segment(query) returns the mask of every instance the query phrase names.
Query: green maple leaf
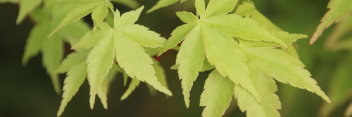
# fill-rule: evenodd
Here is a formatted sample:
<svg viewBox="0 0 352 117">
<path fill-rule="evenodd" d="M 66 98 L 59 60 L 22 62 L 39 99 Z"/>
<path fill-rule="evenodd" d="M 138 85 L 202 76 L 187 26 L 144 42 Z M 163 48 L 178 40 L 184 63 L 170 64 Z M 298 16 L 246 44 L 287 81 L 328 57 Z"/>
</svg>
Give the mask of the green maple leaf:
<svg viewBox="0 0 352 117">
<path fill-rule="evenodd" d="M 76 52 L 78 53 L 73 53 L 68 56 L 62 63 L 59 68 L 60 73 L 62 73 L 67 72 L 67 76 L 65 79 L 64 83 L 62 99 L 60 107 L 58 111 L 57 116 L 61 116 L 65 108 L 70 101 L 75 95 L 78 91 L 81 86 L 84 82 L 86 78 L 87 72 L 87 65 L 84 61 L 88 54 L 87 52 Z"/>
<path fill-rule="evenodd" d="M 243 101 L 243 98 L 253 98 L 251 107 L 242 107 L 244 111 L 248 111 L 246 115 L 255 116 L 255 113 L 263 113 L 268 116 L 281 116 L 277 111 L 280 107 L 280 102 L 275 94 L 276 89 L 271 89 L 272 96 L 267 97 L 260 88 L 257 82 L 255 73 L 260 70 L 261 74 L 265 74 L 265 78 L 268 78 L 271 82 L 273 78 L 281 82 L 290 84 L 296 87 L 308 90 L 320 96 L 328 102 L 330 101 L 328 97 L 320 89 L 316 84 L 316 81 L 310 77 L 310 73 L 305 69 L 302 63 L 298 60 L 298 56 L 292 44 L 298 39 L 305 38 L 307 35 L 299 34 L 291 34 L 280 29 L 264 16 L 255 10 L 254 6 L 248 3 L 241 6 L 241 10 L 235 11 L 241 14 L 227 14 L 232 11 L 237 1 L 230 0 L 226 1 L 222 1 L 210 0 L 207 9 L 203 0 L 196 0 L 196 10 L 199 17 L 188 12 L 178 12 L 177 15 L 185 24 L 176 28 L 173 32 L 163 48 L 161 49 L 161 53 L 173 48 L 182 42 L 179 52 L 177 56 L 176 65 L 172 68 L 177 68 L 179 75 L 182 80 L 183 93 L 187 108 L 189 101 L 189 91 L 202 68 L 205 60 L 218 71 L 221 76 L 228 79 L 233 82 L 236 87 L 240 87 L 241 91 L 241 95 L 245 95 L 238 101 Z M 203 113 L 208 113 L 203 116 L 213 115 L 221 116 L 221 113 L 206 109 Z M 275 106 L 267 105 L 261 105 L 265 99 L 275 103 Z M 262 55 L 254 55 L 250 52 L 253 52 Z M 276 87 L 276 84 L 270 85 Z M 255 111 L 251 108 L 257 108 Z M 249 10 L 242 10 L 252 8 Z M 286 60 L 292 61 L 290 63 Z M 256 68 L 254 71 L 252 67 Z M 264 24 L 256 23 L 260 22 Z"/>
<path fill-rule="evenodd" d="M 88 42 L 83 42 L 92 39 L 87 36 L 77 43 L 74 47 L 78 49 L 81 47 L 86 48 L 92 48 L 92 51 L 89 53 L 87 61 L 88 65 L 88 80 L 91 87 L 90 96 L 91 94 L 90 103 L 93 109 L 95 97 L 97 93 L 97 87 L 102 83 L 115 61 L 117 62 L 120 67 L 124 70 L 126 74 L 130 77 L 149 84 L 158 90 L 168 95 L 172 95 L 172 93 L 164 86 L 158 80 L 155 69 L 152 67 L 153 63 L 152 59 L 145 51 L 144 47 L 157 48 L 163 46 L 165 40 L 158 34 L 141 25 L 134 24 L 138 19 L 143 7 L 139 8 L 139 9 L 125 13 L 120 16 L 120 14 L 117 10 L 114 14 L 114 26 L 113 28 L 108 25 L 104 22 L 102 27 L 97 27 L 102 31 L 86 33 L 90 35 L 96 35 L 93 37 L 99 39 Z M 98 34 L 103 32 L 105 34 Z"/>
<path fill-rule="evenodd" d="M 30 14 L 37 23 L 38 24 L 34 27 L 29 36 L 25 48 L 25 50 L 22 61 L 23 64 L 27 64 L 30 58 L 31 58 L 42 52 L 43 58 L 43 64 L 53 83 L 56 92 L 59 93 L 60 91 L 60 86 L 58 76 L 55 70 L 58 68 L 64 53 L 63 43 L 66 41 L 70 43 L 74 43 L 84 32 L 88 30 L 88 26 L 80 21 L 75 22 L 62 28 L 58 33 L 48 38 L 51 28 L 50 25 L 54 22 L 50 22 L 49 13 L 43 11 L 46 9 L 38 9 Z"/>
<path fill-rule="evenodd" d="M 187 24 L 178 27 L 172 32 L 172 36 L 168 39 L 165 45 L 161 50 L 161 53 L 173 48 L 182 41 L 185 40 L 181 46 L 180 51 L 177 57 L 176 64 L 178 67 L 179 75 L 182 80 L 183 93 L 185 97 L 186 106 L 188 106 L 189 100 L 189 92 L 192 86 L 193 82 L 197 77 L 202 68 L 203 62 L 206 56 L 210 64 L 215 66 L 222 75 L 226 76 L 230 75 L 230 78 L 237 84 L 241 84 L 252 93 L 253 93 L 258 100 L 260 100 L 252 81 L 248 81 L 248 70 L 246 70 L 246 66 L 243 62 L 244 58 L 238 57 L 235 47 L 235 40 L 232 40 L 232 36 L 240 37 L 246 40 L 264 41 L 271 42 L 275 42 L 283 44 L 284 42 L 275 37 L 271 32 L 261 27 L 249 18 L 243 18 L 234 14 L 227 14 L 232 11 L 237 3 L 237 1 L 231 0 L 220 1 L 212 0 L 209 2 L 207 10 L 205 8 L 205 4 L 203 0 L 196 0 L 195 4 L 196 4 L 197 13 L 200 17 L 200 18 L 188 12 L 178 12 L 177 14 L 180 19 Z M 225 51 L 230 51 L 228 56 L 228 53 L 222 53 Z M 253 35 L 253 30 L 256 30 Z M 241 29 L 238 28 L 239 25 Z"/>
<path fill-rule="evenodd" d="M 20 7 L 19 14 L 16 21 L 17 24 L 21 23 L 25 17 L 29 14 L 37 7 L 42 3 L 42 0 L 19 0 Z"/>
<path fill-rule="evenodd" d="M 102 22 L 106 17 L 108 13 L 108 9 L 112 9 L 113 7 L 113 5 L 109 2 L 104 1 L 100 0 L 91 0 L 91 1 L 80 4 L 80 5 L 69 12 L 68 12 L 59 24 L 53 30 L 49 35 L 50 37 L 62 28 L 67 25 L 77 21 L 86 16 L 92 13 L 92 18 L 95 23 Z"/>
<path fill-rule="evenodd" d="M 280 117 L 280 112 L 279 114 L 278 109 L 281 109 L 281 104 L 279 98 L 275 93 L 277 91 L 277 87 L 275 81 L 257 69 L 251 67 L 250 70 L 253 71 L 259 71 L 257 72 L 250 72 L 252 73 L 250 78 L 254 80 L 260 82 L 254 82 L 256 83 L 256 87 L 258 87 L 258 90 L 263 98 L 261 103 L 258 103 L 252 95 L 250 94 L 240 86 L 236 84 L 234 94 L 237 100 L 238 104 L 238 105 L 242 111 L 247 111 L 246 115 L 248 116 L 246 117 L 259 117 L 257 116 L 264 117 Z"/>
<path fill-rule="evenodd" d="M 62 99 L 61 103 L 57 116 L 61 116 L 64 110 L 67 105 L 76 94 L 81 86 L 85 80 L 87 75 L 87 64 L 86 62 L 88 54 L 91 51 L 85 50 L 80 50 L 82 51 L 75 52 L 70 54 L 67 58 L 63 60 L 60 66 L 57 70 L 57 72 L 62 73 L 63 73 L 67 72 L 67 76 L 64 83 Z M 107 98 L 108 90 L 118 71 L 118 67 L 114 66 L 113 66 L 104 80 L 98 87 L 97 85 L 97 94 L 99 97 L 103 105 L 107 110 Z"/>
<path fill-rule="evenodd" d="M 234 94 L 234 85 L 231 80 L 228 79 L 219 74 L 220 73 L 215 70 L 210 73 L 210 74 L 207 79 L 204 86 L 204 90 L 201 96 L 200 101 L 200 106 L 205 106 L 205 107 L 202 114 L 203 117 L 220 117 L 223 115 L 230 104 Z"/>
<path fill-rule="evenodd" d="M 336 22 L 338 22 L 342 20 L 351 14 L 352 10 L 352 1 L 350 0 L 330 0 L 330 2 L 328 5 L 329 10 L 324 16 L 321 21 L 321 25 L 320 23 L 316 31 L 313 35 L 310 41 L 310 44 L 312 44 L 317 41 L 320 36 L 324 31 L 325 29 L 329 27 Z"/>
</svg>

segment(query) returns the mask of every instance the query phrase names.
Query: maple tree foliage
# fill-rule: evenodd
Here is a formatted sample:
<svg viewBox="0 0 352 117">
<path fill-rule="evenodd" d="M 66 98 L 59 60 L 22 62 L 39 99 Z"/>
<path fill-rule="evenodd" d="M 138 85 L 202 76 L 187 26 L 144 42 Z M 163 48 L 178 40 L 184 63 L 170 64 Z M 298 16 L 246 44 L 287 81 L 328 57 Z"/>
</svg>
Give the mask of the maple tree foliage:
<svg viewBox="0 0 352 117">
<path fill-rule="evenodd" d="M 294 45 L 297 40 L 307 38 L 307 35 L 287 32 L 277 26 L 256 9 L 252 2 L 245 0 L 204 0 L 195 0 L 194 5 L 196 12 L 180 11 L 174 14 L 184 23 L 173 30 L 168 39 L 163 38 L 157 33 L 142 25 L 136 24 L 144 9 L 137 1 L 131 0 L 20 0 L 9 0 L 5 2 L 19 2 L 20 8 L 17 23 L 21 23 L 26 16 L 30 16 L 36 23 L 28 39 L 23 59 L 24 65 L 31 58 L 41 52 L 43 59 L 43 64 L 51 78 L 56 92 L 61 95 L 61 86 L 58 78 L 60 74 L 66 73 L 63 88 L 61 105 L 56 116 L 61 116 L 65 108 L 78 91 L 87 78 L 90 88 L 90 106 L 93 110 L 95 103 L 95 98 L 99 97 L 104 108 L 108 109 L 107 97 L 111 83 L 115 80 L 116 74 L 123 74 L 124 83 L 127 87 L 127 81 L 131 80 L 127 90 L 120 99 L 124 100 L 142 83 L 146 83 L 150 89 L 172 96 L 172 92 L 168 88 L 167 82 L 163 67 L 152 57 L 164 54 L 170 49 L 179 50 L 173 68 L 177 70 L 181 84 L 186 107 L 190 106 L 191 91 L 194 83 L 201 72 L 209 71 L 210 73 L 205 83 L 199 106 L 204 107 L 202 117 L 222 117 L 234 100 L 242 112 L 246 112 L 247 117 L 280 117 L 281 102 L 277 94 L 278 88 L 277 83 L 284 83 L 300 89 L 304 89 L 317 95 L 330 104 L 330 99 L 321 89 L 300 60 Z M 329 11 L 324 17 L 312 39 L 312 43 L 320 36 L 323 30 L 335 22 L 349 20 L 345 15 L 351 12 L 352 6 L 350 0 L 332 0 L 329 6 Z M 156 5 L 146 11 L 151 12 L 178 2 L 184 2 L 188 0 L 159 0 Z M 114 7 L 114 3 L 123 4 L 135 10 L 123 13 Z M 64 57 L 64 43 L 68 43 L 74 52 Z M 81 18 L 90 16 L 94 26 L 90 27 Z M 339 7 L 343 4 L 347 7 Z"/>
</svg>

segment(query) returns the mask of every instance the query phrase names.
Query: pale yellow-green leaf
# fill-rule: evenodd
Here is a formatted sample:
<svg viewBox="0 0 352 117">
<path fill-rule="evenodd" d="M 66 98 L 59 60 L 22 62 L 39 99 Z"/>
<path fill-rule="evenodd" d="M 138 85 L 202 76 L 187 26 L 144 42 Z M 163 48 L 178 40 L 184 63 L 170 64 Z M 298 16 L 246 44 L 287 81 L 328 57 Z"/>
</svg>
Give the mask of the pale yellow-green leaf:
<svg viewBox="0 0 352 117">
<path fill-rule="evenodd" d="M 258 26 L 259 24 L 260 26 L 273 31 L 280 31 L 281 29 L 277 26 L 261 13 L 257 10 L 252 2 L 248 2 L 246 1 L 239 5 L 235 12 L 238 16 L 239 15 L 251 18 L 252 19 L 257 22 L 258 22 Z"/>
<path fill-rule="evenodd" d="M 149 28 L 140 25 L 134 24 L 133 25 L 129 25 L 124 27 L 120 29 L 119 30 L 120 33 L 118 34 L 124 34 L 122 35 L 146 47 L 155 48 L 161 47 L 164 45 L 165 39 L 160 36 L 161 35 L 157 33 L 148 29 Z"/>
<path fill-rule="evenodd" d="M 101 101 L 101 104 L 102 102 L 104 108 L 106 109 L 108 108 L 107 97 L 109 89 L 117 74 L 118 73 L 116 65 L 112 67 L 106 77 L 100 85 L 100 86 L 96 87 L 98 88 L 97 90 L 97 94 Z"/>
<path fill-rule="evenodd" d="M 92 17 L 93 21 L 98 22 L 102 21 L 107 17 L 108 13 L 108 8 L 106 4 L 102 4 L 98 6 L 92 11 Z"/>
<path fill-rule="evenodd" d="M 236 84 L 238 84 L 245 88 L 247 90 L 260 102 L 261 98 L 262 98 L 259 93 L 257 88 L 256 88 L 253 80 L 248 77 L 250 77 L 250 73 L 248 67 L 246 63 L 246 59 L 247 59 L 243 52 L 242 53 L 237 42 L 230 36 L 217 30 L 212 29 L 212 27 L 209 27 L 205 26 L 203 27 L 202 28 L 202 32 L 205 44 L 206 57 L 210 64 L 215 66 L 216 70 L 218 70 L 221 75 L 230 79 Z"/>
<path fill-rule="evenodd" d="M 136 79 L 132 79 L 130 84 L 129 85 L 128 89 L 127 89 L 120 99 L 120 100 L 124 100 L 129 97 L 132 92 L 140 85 L 140 81 Z"/>
<path fill-rule="evenodd" d="M 87 69 L 88 73 L 88 79 L 90 86 L 90 107 L 94 109 L 95 98 L 98 91 L 98 88 L 102 83 L 108 74 L 114 62 L 115 51 L 114 47 L 113 38 L 107 38 L 105 39 L 100 41 L 92 50 L 89 54 L 87 60 L 88 65 Z"/>
<path fill-rule="evenodd" d="M 21 0 L 19 1 L 20 7 L 16 23 L 18 24 L 22 22 L 25 17 L 37 7 L 41 4 L 42 0 Z"/>
<path fill-rule="evenodd" d="M 58 75 L 55 71 L 59 66 L 64 54 L 63 43 L 61 39 L 55 36 L 45 40 L 42 50 L 43 58 L 43 64 L 46 69 L 46 70 L 49 75 L 54 86 L 55 91 L 59 94 L 61 91 L 59 80 L 59 76 Z"/>
<path fill-rule="evenodd" d="M 283 46 L 287 45 L 281 40 L 274 35 L 268 30 L 264 28 L 259 26 L 256 22 L 248 18 L 244 18 L 238 15 L 233 14 L 229 14 L 229 15 L 216 16 L 208 18 L 204 21 L 206 23 L 214 28 L 221 30 L 221 31 L 231 35 L 235 37 L 238 37 L 246 40 L 257 41 L 263 41 L 274 42 L 279 44 Z"/>
<path fill-rule="evenodd" d="M 325 29 L 329 27 L 336 22 L 338 22 L 345 18 L 347 17 L 345 16 L 350 16 L 352 12 L 352 1 L 350 0 L 330 0 L 330 2 L 328 6 L 329 10 L 324 16 L 321 21 L 321 25 L 320 23 L 316 31 L 313 35 L 310 41 L 310 44 L 312 44 L 316 41 L 317 41 L 320 36 L 324 31 Z"/>
<path fill-rule="evenodd" d="M 182 42 L 192 29 L 194 28 L 195 24 L 185 24 L 183 25 L 182 25 L 178 27 L 171 33 L 171 37 L 166 41 L 164 46 L 162 48 L 158 55 L 160 55 L 168 50 L 173 48 L 175 47 Z"/>
<path fill-rule="evenodd" d="M 82 61 L 86 61 L 87 55 L 88 57 L 88 52 L 89 52 L 88 50 L 84 50 L 84 51 L 75 52 L 68 55 L 61 63 L 61 64 L 56 70 L 57 73 L 62 73 L 67 72 L 74 66 L 76 66 L 76 64 L 81 62 Z"/>
<path fill-rule="evenodd" d="M 189 107 L 190 90 L 191 91 L 193 84 L 193 83 L 197 78 L 200 71 L 202 67 L 205 57 L 204 42 L 200 31 L 200 27 L 196 26 L 185 38 L 185 40 L 182 44 L 179 52 L 176 59 L 176 64 L 180 66 L 178 66 L 178 71 L 179 77 L 182 81 L 181 83 L 183 91 L 184 98 L 186 106 L 187 107 Z"/>
<path fill-rule="evenodd" d="M 180 0 L 159 0 L 156 5 L 155 5 L 150 9 L 147 11 L 149 13 L 159 9 L 170 5 L 175 3 L 179 1 Z"/>
<path fill-rule="evenodd" d="M 127 12 L 121 15 L 122 16 L 118 19 L 117 24 L 114 24 L 114 27 L 117 28 L 127 25 L 131 25 L 135 23 L 138 19 L 140 15 L 144 8 L 144 6 L 143 6 L 139 8 L 138 9 Z"/>
<path fill-rule="evenodd" d="M 210 0 L 207 6 L 205 13 L 206 14 L 205 17 L 210 17 L 216 15 L 224 15 L 232 11 L 235 7 L 238 1 L 239 0 Z"/>
<path fill-rule="evenodd" d="M 176 12 L 176 14 L 182 22 L 187 23 L 196 23 L 198 21 L 198 17 L 193 14 L 192 12 L 180 11 L 181 12 Z"/>
<path fill-rule="evenodd" d="M 79 42 L 75 44 L 72 48 L 76 50 L 79 49 L 91 49 L 93 47 L 102 40 L 109 38 L 113 38 L 112 37 L 113 32 L 110 30 L 96 30 L 94 31 L 90 31 L 85 34 L 80 40 Z"/>
<path fill-rule="evenodd" d="M 93 2 L 82 5 L 76 8 L 69 12 L 59 24 L 49 35 L 50 36 L 51 36 L 61 29 L 62 28 L 67 25 L 76 21 L 77 21 L 82 18 L 86 16 L 92 12 L 95 8 L 102 4 L 104 4 L 104 3 L 100 1 L 98 2 Z"/>
<path fill-rule="evenodd" d="M 205 1 L 203 0 L 195 0 L 195 6 L 197 14 L 197 15 L 202 16 L 204 16 L 205 12 L 205 11 L 206 7 L 205 9 L 206 4 L 205 6 Z"/>
<path fill-rule="evenodd" d="M 315 93 L 323 98 L 325 101 L 330 102 L 330 100 L 317 84 L 317 83 L 312 77 L 311 79 L 311 74 L 306 70 L 304 68 L 304 64 L 298 60 L 298 59 L 293 56 L 291 56 L 284 52 L 279 50 L 280 49 L 266 48 L 263 47 L 259 48 L 245 48 L 243 49 L 247 55 L 250 59 L 249 61 L 259 69 L 268 75 L 283 83 L 287 83 L 295 87 L 308 90 L 309 91 Z"/>
<path fill-rule="evenodd" d="M 29 59 L 34 56 L 38 54 L 41 50 L 48 34 L 49 33 L 48 29 L 51 28 L 47 25 L 43 24 L 38 24 L 32 29 L 30 34 L 27 40 L 26 47 L 25 45 L 25 50 L 22 60 L 22 62 L 24 65 L 27 64 Z"/>
<path fill-rule="evenodd" d="M 278 110 L 281 109 L 281 104 L 279 98 L 275 93 L 277 91 L 277 87 L 275 81 L 271 78 L 267 76 L 263 73 L 261 72 L 257 69 L 251 68 L 251 75 L 249 78 L 255 81 L 255 85 L 257 88 L 262 98 L 262 102 L 258 103 L 253 96 L 240 86 L 238 85 L 235 86 L 235 94 L 234 94 L 237 100 L 237 103 L 240 109 L 244 112 L 246 111 L 246 113 L 247 117 L 280 117 L 280 112 L 279 114 Z"/>
<path fill-rule="evenodd" d="M 229 106 L 233 97 L 234 91 L 234 85 L 232 81 L 218 73 L 219 72 L 215 70 L 210 73 L 210 74 L 207 79 L 204 86 L 204 90 L 200 98 L 200 106 L 204 106 L 205 107 L 202 114 L 202 117 L 222 117 L 222 116 L 225 112 Z"/>
<path fill-rule="evenodd" d="M 114 43 L 116 50 L 116 60 L 121 68 L 131 77 L 147 83 L 151 85 L 158 90 L 168 95 L 172 95 L 171 91 L 170 91 L 160 83 L 157 79 L 155 71 L 152 65 L 153 63 L 152 59 L 146 52 L 145 54 L 145 49 L 139 44 L 124 36 L 120 34 L 116 31 L 114 35 Z"/>
<path fill-rule="evenodd" d="M 66 79 L 65 78 L 63 90 L 62 99 L 59 110 L 58 111 L 57 116 L 61 116 L 63 112 L 67 105 L 76 94 L 81 86 L 84 82 L 86 78 L 87 72 L 87 66 L 84 60 L 80 62 L 76 62 L 73 66 L 69 68 Z"/>
</svg>

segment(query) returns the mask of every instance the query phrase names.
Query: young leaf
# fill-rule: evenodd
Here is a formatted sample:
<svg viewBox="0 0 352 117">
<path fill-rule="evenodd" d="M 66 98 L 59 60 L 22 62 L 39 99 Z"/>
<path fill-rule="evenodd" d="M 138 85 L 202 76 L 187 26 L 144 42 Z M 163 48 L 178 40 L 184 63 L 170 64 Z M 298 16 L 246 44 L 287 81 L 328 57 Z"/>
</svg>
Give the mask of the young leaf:
<svg viewBox="0 0 352 117">
<path fill-rule="evenodd" d="M 209 1 L 205 14 L 207 15 L 204 17 L 210 17 L 216 15 L 224 15 L 232 11 L 235 7 L 238 1 L 239 0 L 211 0 Z"/>
<path fill-rule="evenodd" d="M 206 8 L 205 9 L 206 4 L 205 6 L 205 1 L 203 0 L 195 0 L 195 5 L 196 11 L 199 16 L 204 16 Z"/>
<path fill-rule="evenodd" d="M 158 90 L 168 95 L 172 95 L 170 91 L 168 89 L 161 85 L 161 84 L 157 79 L 155 72 L 152 65 L 153 63 L 152 58 L 147 54 L 146 54 L 144 49 L 142 46 L 128 38 L 124 37 L 123 34 L 120 34 L 116 31 L 114 35 L 114 40 L 116 55 L 116 60 L 121 68 L 125 70 L 125 71 L 130 77 L 135 78 L 143 82 L 145 82 L 151 85 Z M 133 52 L 133 54 L 131 53 L 129 52 Z"/>
<path fill-rule="evenodd" d="M 97 90 L 97 94 L 101 101 L 101 104 L 102 102 L 104 108 L 106 109 L 108 108 L 107 97 L 110 86 L 114 80 L 118 72 L 118 68 L 115 66 L 113 66 L 110 70 L 106 77 L 100 85 L 100 86 L 96 87 L 98 88 Z"/>
<path fill-rule="evenodd" d="M 157 4 L 153 6 L 150 10 L 146 11 L 149 13 L 164 7 L 166 7 L 179 1 L 180 0 L 159 0 Z M 182 0 L 184 1 L 186 0 Z"/>
<path fill-rule="evenodd" d="M 85 34 L 80 40 L 79 42 L 74 45 L 73 46 L 72 48 L 76 50 L 79 49 L 89 49 L 93 47 L 101 40 L 103 40 L 107 38 L 111 38 L 113 33 L 111 32 L 113 31 L 105 30 L 97 30 L 93 31 L 90 31 Z"/>
<path fill-rule="evenodd" d="M 126 37 L 133 40 L 134 41 L 146 47 L 154 48 L 161 47 L 164 45 L 165 39 L 161 37 L 160 36 L 159 34 L 150 30 L 146 27 L 139 25 L 136 24 L 132 25 L 126 26 L 119 31 L 122 34 Z"/>
<path fill-rule="evenodd" d="M 193 14 L 194 13 L 183 11 L 179 12 L 176 12 L 176 14 L 180 19 L 182 22 L 187 23 L 196 23 L 198 21 L 198 17 Z"/>
<path fill-rule="evenodd" d="M 202 94 L 201 93 L 200 105 L 205 107 L 202 114 L 202 117 L 220 117 L 223 115 L 230 104 L 233 97 L 234 90 L 234 85 L 231 80 L 228 79 L 219 74 L 216 70 L 215 70 L 210 73 L 210 74 L 207 79 L 204 86 L 204 90 Z"/>
<path fill-rule="evenodd" d="M 16 23 L 19 24 L 21 23 L 26 16 L 27 15 L 31 12 L 37 7 L 41 4 L 42 0 L 19 0 L 20 8 Z"/>
<path fill-rule="evenodd" d="M 225 77 L 227 77 L 232 80 L 235 84 L 240 85 L 247 90 L 260 102 L 261 98 L 262 98 L 258 92 L 258 89 L 256 88 L 253 80 L 249 78 L 250 72 L 246 63 L 246 57 L 241 51 L 238 44 L 231 36 L 227 35 L 226 34 L 216 30 L 212 29 L 212 27 L 208 27 L 204 26 L 202 29 L 203 38 L 204 38 L 206 57 L 210 64 L 215 66 L 216 70 L 218 70 L 221 75 Z"/>
<path fill-rule="evenodd" d="M 102 2 L 93 2 L 89 3 L 82 5 L 81 6 L 74 9 L 68 13 L 60 23 L 49 35 L 50 36 L 52 36 L 54 34 L 60 29 L 67 25 L 76 21 L 77 21 L 85 16 L 86 16 L 91 13 L 94 9 L 100 5 L 105 4 Z"/>
<path fill-rule="evenodd" d="M 114 26 L 116 28 L 121 27 L 127 25 L 131 25 L 135 23 L 136 23 L 136 22 L 138 19 L 141 13 L 144 8 L 144 6 L 141 7 L 135 10 L 127 12 L 121 15 L 121 17 L 117 20 L 119 20 L 116 25 L 115 23 Z"/>
<path fill-rule="evenodd" d="M 277 26 L 261 13 L 256 9 L 253 3 L 249 2 L 246 1 L 239 5 L 235 12 L 235 14 L 243 16 L 248 17 L 257 22 L 258 22 L 258 25 L 269 30 L 276 31 L 278 31 L 283 30 Z"/>
<path fill-rule="evenodd" d="M 132 79 L 130 84 L 129 85 L 128 89 L 127 89 L 120 99 L 120 100 L 124 100 L 129 97 L 130 94 L 139 86 L 140 82 L 140 81 L 136 79 Z"/>
<path fill-rule="evenodd" d="M 277 49 L 269 48 L 265 48 L 261 47 L 263 48 L 246 48 L 244 49 L 252 65 L 253 65 L 268 75 L 283 83 L 287 83 L 295 87 L 308 90 L 309 91 L 315 93 L 324 99 L 325 101 L 330 102 L 330 100 L 320 88 L 315 80 L 311 78 L 311 74 L 306 70 L 305 71 L 303 63 L 298 60 L 298 59 L 287 54 Z"/>
<path fill-rule="evenodd" d="M 93 21 L 101 21 L 101 22 L 107 17 L 108 13 L 108 6 L 107 8 L 106 4 L 101 4 L 92 11 L 92 17 Z"/>
<path fill-rule="evenodd" d="M 30 34 L 27 40 L 26 46 L 25 47 L 25 51 L 22 60 L 22 62 L 24 65 L 27 64 L 29 59 L 38 54 L 41 50 L 47 36 L 49 32 L 49 30 L 48 32 L 49 26 L 44 24 L 38 24 L 32 29 Z"/>
<path fill-rule="evenodd" d="M 166 41 L 164 46 L 162 48 L 158 55 L 160 55 L 168 50 L 173 48 L 177 46 L 178 44 L 182 42 L 189 33 L 194 28 L 196 24 L 186 24 L 182 25 L 178 27 L 171 33 L 171 37 Z"/>
<path fill-rule="evenodd" d="M 200 27 L 196 26 L 188 35 L 185 40 L 181 47 L 176 59 L 176 65 L 179 65 L 178 70 L 179 77 L 182 81 L 182 86 L 185 103 L 188 108 L 189 106 L 189 102 L 190 92 L 194 82 L 198 76 L 203 64 L 203 62 L 205 58 L 204 48 L 204 44 L 201 36 Z"/>
<path fill-rule="evenodd" d="M 59 66 L 64 54 L 63 50 L 63 43 L 61 39 L 57 37 L 54 36 L 50 38 L 46 40 L 45 40 L 42 51 L 43 53 L 43 64 L 45 67 L 47 71 L 47 72 L 50 76 L 52 82 L 55 90 L 59 95 L 61 87 L 60 89 L 59 77 L 57 73 L 55 71 Z"/>
<path fill-rule="evenodd" d="M 75 62 L 73 66 L 69 68 L 69 70 L 67 74 L 67 76 L 64 82 L 63 92 L 61 104 L 57 114 L 57 116 L 61 116 L 64 110 L 67 105 L 76 94 L 81 86 L 84 82 L 87 74 L 87 70 L 86 69 L 87 66 L 84 60 L 80 62 Z"/>
<path fill-rule="evenodd" d="M 255 41 L 263 41 L 274 42 L 283 46 L 287 46 L 284 42 L 273 35 L 272 35 L 270 31 L 269 31 L 264 28 L 260 27 L 257 23 L 252 20 L 248 18 L 243 18 L 238 15 L 232 14 L 228 14 L 230 15 L 217 16 L 211 17 L 206 19 L 205 22 L 210 25 L 211 25 L 215 28 L 227 33 L 235 37 L 237 37 L 248 40 Z"/>
<path fill-rule="evenodd" d="M 88 74 L 88 79 L 90 86 L 90 107 L 92 108 L 94 107 L 95 99 L 98 89 L 98 88 L 102 83 L 107 75 L 113 64 L 114 60 L 113 61 L 115 54 L 114 44 L 112 38 L 107 38 L 105 39 L 100 41 L 92 50 L 89 54 L 87 59 L 88 67 L 87 66 Z"/>
<path fill-rule="evenodd" d="M 257 102 L 254 97 L 240 86 L 239 85 L 235 85 L 235 94 L 234 94 L 237 100 L 238 105 L 243 112 L 246 111 L 246 113 L 247 117 L 280 117 L 280 112 L 279 114 L 278 109 L 281 109 L 281 104 L 279 98 L 275 93 L 277 91 L 277 87 L 275 81 L 271 78 L 267 76 L 263 73 L 261 72 L 257 69 L 251 68 L 251 71 L 255 71 L 256 72 L 251 72 L 251 77 L 248 77 L 251 79 L 258 82 L 255 82 L 255 86 L 256 86 L 262 98 L 262 102 L 260 103 Z"/>
<path fill-rule="evenodd" d="M 329 27 L 336 22 L 338 22 L 345 18 L 345 16 L 347 16 L 351 14 L 352 10 L 352 1 L 350 0 L 330 0 L 330 2 L 328 5 L 329 11 L 326 13 L 321 21 L 321 23 L 317 28 L 316 32 L 313 35 L 310 41 L 310 45 L 311 44 L 315 43 L 320 36 L 324 31 L 325 29 Z"/>
<path fill-rule="evenodd" d="M 88 51 L 86 50 L 82 51 L 72 53 L 65 58 L 61 63 L 61 64 L 56 71 L 58 73 L 62 73 L 67 72 L 74 66 L 76 66 L 76 64 L 81 62 L 82 61 L 86 61 L 86 59 L 88 55 Z"/>
</svg>

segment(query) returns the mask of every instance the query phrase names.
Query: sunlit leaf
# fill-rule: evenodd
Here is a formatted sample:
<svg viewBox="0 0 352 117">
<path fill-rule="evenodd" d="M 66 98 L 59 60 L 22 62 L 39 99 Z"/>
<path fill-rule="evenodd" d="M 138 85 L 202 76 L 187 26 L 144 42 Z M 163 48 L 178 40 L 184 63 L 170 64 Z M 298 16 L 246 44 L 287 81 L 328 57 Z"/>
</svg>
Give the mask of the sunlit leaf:
<svg viewBox="0 0 352 117">
<path fill-rule="evenodd" d="M 231 80 L 228 79 L 219 74 L 215 69 L 208 77 L 205 83 L 203 92 L 200 99 L 200 106 L 204 106 L 205 107 L 202 114 L 202 117 L 220 117 L 224 114 L 230 103 L 233 97 L 234 91 L 234 85 Z"/>
</svg>

